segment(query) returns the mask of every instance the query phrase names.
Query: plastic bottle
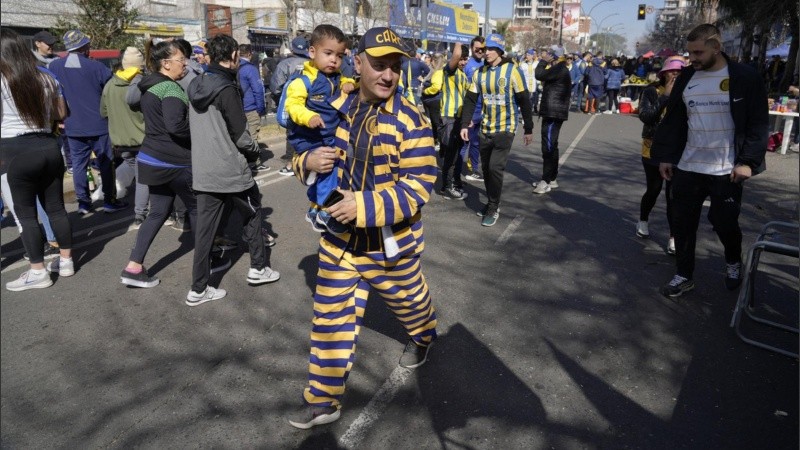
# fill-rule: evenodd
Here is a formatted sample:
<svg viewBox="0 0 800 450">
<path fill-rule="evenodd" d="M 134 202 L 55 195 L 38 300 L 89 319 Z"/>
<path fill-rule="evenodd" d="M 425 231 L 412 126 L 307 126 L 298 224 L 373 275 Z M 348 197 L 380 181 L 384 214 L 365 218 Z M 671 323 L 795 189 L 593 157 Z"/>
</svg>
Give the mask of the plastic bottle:
<svg viewBox="0 0 800 450">
<path fill-rule="evenodd" d="M 88 187 L 90 192 L 93 192 L 96 188 L 95 182 L 91 168 L 87 168 L 87 173 Z"/>
</svg>

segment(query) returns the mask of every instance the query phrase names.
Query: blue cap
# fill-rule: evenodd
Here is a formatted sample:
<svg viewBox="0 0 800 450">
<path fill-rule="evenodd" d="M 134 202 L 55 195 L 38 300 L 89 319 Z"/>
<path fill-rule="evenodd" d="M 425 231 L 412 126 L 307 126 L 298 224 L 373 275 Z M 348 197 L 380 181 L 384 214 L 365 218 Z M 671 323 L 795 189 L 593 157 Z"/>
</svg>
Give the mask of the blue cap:
<svg viewBox="0 0 800 450">
<path fill-rule="evenodd" d="M 293 53 L 305 56 L 308 56 L 309 41 L 304 37 L 300 36 L 293 39 L 291 43 L 291 50 Z"/>
<path fill-rule="evenodd" d="M 502 35 L 495 33 L 489 34 L 486 40 L 485 45 L 486 48 L 493 48 L 498 49 L 503 52 L 505 52 L 505 41 Z"/>
<path fill-rule="evenodd" d="M 537 54 L 536 50 L 532 48 L 527 50 L 526 54 L 530 55 L 534 55 Z"/>
</svg>

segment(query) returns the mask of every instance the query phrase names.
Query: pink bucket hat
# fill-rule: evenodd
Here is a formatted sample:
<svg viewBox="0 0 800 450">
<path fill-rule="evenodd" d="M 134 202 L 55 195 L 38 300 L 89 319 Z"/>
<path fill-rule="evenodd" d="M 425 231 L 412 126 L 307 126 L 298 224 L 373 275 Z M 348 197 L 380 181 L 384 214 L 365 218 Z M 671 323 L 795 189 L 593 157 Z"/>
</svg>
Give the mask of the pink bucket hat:
<svg viewBox="0 0 800 450">
<path fill-rule="evenodd" d="M 663 74 L 664 72 L 683 69 L 685 66 L 685 60 L 681 57 L 670 57 L 663 63 L 663 68 L 659 71 L 659 75 Z"/>
</svg>

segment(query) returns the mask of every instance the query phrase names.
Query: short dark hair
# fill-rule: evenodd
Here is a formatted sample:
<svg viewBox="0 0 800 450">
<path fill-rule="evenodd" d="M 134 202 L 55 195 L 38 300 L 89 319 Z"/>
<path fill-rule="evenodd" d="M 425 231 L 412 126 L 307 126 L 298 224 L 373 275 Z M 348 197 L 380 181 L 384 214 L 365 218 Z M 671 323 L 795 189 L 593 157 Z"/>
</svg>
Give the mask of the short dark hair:
<svg viewBox="0 0 800 450">
<path fill-rule="evenodd" d="M 482 36 L 476 36 L 471 40 L 470 47 L 474 46 L 474 45 L 476 42 L 483 43 L 485 42 L 485 38 Z"/>
<path fill-rule="evenodd" d="M 224 34 L 216 34 L 207 44 L 207 51 L 211 61 L 217 63 L 231 61 L 232 56 L 238 49 L 238 42 L 231 36 Z"/>
<path fill-rule="evenodd" d="M 313 29 L 310 39 L 310 45 L 313 46 L 317 45 L 326 39 L 335 39 L 337 42 L 342 43 L 349 47 L 347 38 L 346 37 L 342 30 L 335 26 L 327 24 L 322 24 Z"/>
<path fill-rule="evenodd" d="M 720 31 L 717 27 L 712 24 L 705 23 L 697 26 L 691 31 L 687 37 L 687 42 L 692 42 L 700 40 L 707 42 L 710 40 L 714 40 L 721 44 L 721 36 Z"/>
<path fill-rule="evenodd" d="M 252 53 L 252 48 L 250 44 L 240 44 L 238 48 L 240 56 L 241 55 L 251 55 Z"/>
</svg>

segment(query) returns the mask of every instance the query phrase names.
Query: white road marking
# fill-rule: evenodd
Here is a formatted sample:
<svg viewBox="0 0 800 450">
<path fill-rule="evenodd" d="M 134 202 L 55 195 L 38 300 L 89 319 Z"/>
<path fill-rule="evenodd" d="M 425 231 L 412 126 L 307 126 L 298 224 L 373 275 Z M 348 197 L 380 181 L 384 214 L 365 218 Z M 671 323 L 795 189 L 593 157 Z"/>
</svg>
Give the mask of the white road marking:
<svg viewBox="0 0 800 450">
<path fill-rule="evenodd" d="M 365 436 L 369 429 L 380 417 L 388 405 L 394 398 L 399 390 L 407 381 L 413 371 L 399 366 L 397 366 L 383 385 L 358 416 L 351 424 L 347 431 L 339 440 L 339 445 L 345 448 L 356 448 Z"/>
<path fill-rule="evenodd" d="M 579 133 L 576 137 L 572 142 L 564 154 L 560 157 L 559 162 L 559 166 L 563 165 L 573 151 L 584 135 L 587 132 L 596 116 L 597 115 L 592 115 Z"/>
<path fill-rule="evenodd" d="M 506 243 L 521 224 L 524 220 L 524 215 L 517 215 L 508 226 L 496 241 L 495 245 L 502 245 Z"/>
</svg>

